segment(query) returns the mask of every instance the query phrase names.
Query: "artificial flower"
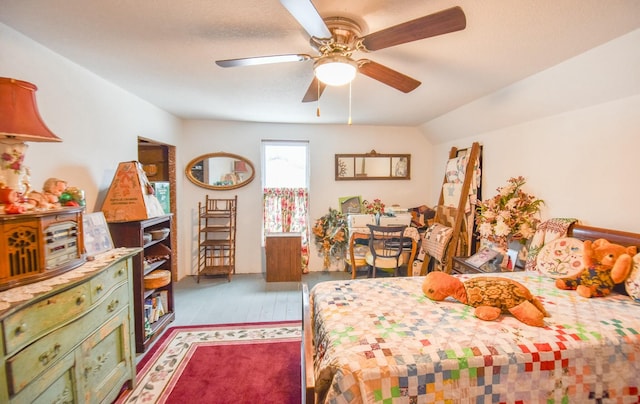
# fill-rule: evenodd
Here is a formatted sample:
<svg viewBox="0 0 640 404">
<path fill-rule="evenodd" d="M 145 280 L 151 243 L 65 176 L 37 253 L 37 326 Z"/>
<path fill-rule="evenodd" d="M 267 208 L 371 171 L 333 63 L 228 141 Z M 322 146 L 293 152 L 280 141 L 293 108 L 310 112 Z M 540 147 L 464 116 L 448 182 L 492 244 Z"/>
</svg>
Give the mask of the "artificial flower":
<svg viewBox="0 0 640 404">
<path fill-rule="evenodd" d="M 368 200 L 364 200 L 362 204 L 364 212 L 364 213 L 369 214 L 376 214 L 376 213 L 381 215 L 385 213 L 385 205 L 381 200 L 376 198 L 371 202 L 366 201 Z"/>
<path fill-rule="evenodd" d="M 328 213 L 317 220 L 314 225 L 312 230 L 315 237 L 315 242 L 320 254 L 326 257 L 340 258 L 344 258 L 347 246 L 347 222 L 345 216 L 339 211 L 330 208 Z"/>
<path fill-rule="evenodd" d="M 498 194 L 489 200 L 479 202 L 476 221 L 480 238 L 486 239 L 491 242 L 504 246 L 508 245 L 508 240 L 515 239 L 523 242 L 532 237 L 540 220 L 538 216 L 543 200 L 537 198 L 524 192 L 521 188 L 526 182 L 523 176 L 508 179 L 508 184 L 497 189 Z"/>
</svg>

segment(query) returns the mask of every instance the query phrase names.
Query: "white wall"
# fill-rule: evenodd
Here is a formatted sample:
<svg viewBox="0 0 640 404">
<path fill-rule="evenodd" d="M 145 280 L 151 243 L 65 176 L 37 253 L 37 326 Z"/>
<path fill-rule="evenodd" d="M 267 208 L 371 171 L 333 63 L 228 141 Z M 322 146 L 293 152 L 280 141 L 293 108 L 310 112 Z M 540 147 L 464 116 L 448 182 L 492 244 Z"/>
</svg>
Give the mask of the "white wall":
<svg viewBox="0 0 640 404">
<path fill-rule="evenodd" d="M 636 232 L 640 232 L 640 218 L 637 212 L 640 190 L 638 183 L 640 139 L 640 29 L 628 34 L 488 96 L 473 102 L 423 125 L 422 130 L 436 143 L 433 170 L 444 166 L 450 146 L 462 143 L 480 142 L 484 147 L 483 198 L 493 197 L 496 187 L 504 185 L 509 177 L 521 175 L 528 179 L 526 189 L 546 201 L 542 217 L 574 217 L 589 225 Z M 446 135 L 459 139 L 455 141 L 441 141 Z M 439 192 L 435 183 L 432 192 Z"/>
<path fill-rule="evenodd" d="M 238 218 L 236 268 L 237 273 L 255 273 L 264 270 L 261 245 L 262 193 L 260 158 L 261 140 L 309 140 L 311 158 L 310 217 L 313 221 L 326 213 L 330 207 L 338 209 L 338 197 L 359 195 L 366 199 L 380 198 L 387 205 L 398 204 L 407 208 L 430 203 L 427 194 L 432 185 L 433 173 L 429 172 L 431 151 L 431 146 L 417 129 L 404 127 L 375 127 L 336 125 L 299 125 L 198 121 L 185 122 L 183 138 L 179 150 L 182 160 L 187 162 L 202 154 L 222 151 L 241 155 L 252 161 L 257 172 L 253 182 L 244 187 L 228 191 L 213 191 L 200 188 L 185 180 L 184 192 L 180 194 L 180 210 L 178 219 L 181 224 L 181 274 L 194 273 L 197 255 L 197 202 L 203 202 L 206 195 L 223 198 L 238 195 Z M 334 155 L 342 153 L 367 153 L 373 149 L 380 153 L 412 153 L 411 180 L 405 181 L 335 181 Z M 310 271 L 322 270 L 322 262 L 312 244 L 310 255 Z"/>
<path fill-rule="evenodd" d="M 99 199 L 104 197 L 119 162 L 137 160 L 137 135 L 175 145 L 181 130 L 180 120 L 103 79 L 42 46 L 5 25 L 0 24 L 0 76 L 18 79 L 33 83 L 37 86 L 36 99 L 40 113 L 45 123 L 64 142 L 58 143 L 45 143 L 29 142 L 25 163 L 31 170 L 32 187 L 40 191 L 44 182 L 48 177 L 57 177 L 67 180 L 70 186 L 75 186 L 85 190 L 88 211 L 100 210 L 101 204 Z"/>
</svg>

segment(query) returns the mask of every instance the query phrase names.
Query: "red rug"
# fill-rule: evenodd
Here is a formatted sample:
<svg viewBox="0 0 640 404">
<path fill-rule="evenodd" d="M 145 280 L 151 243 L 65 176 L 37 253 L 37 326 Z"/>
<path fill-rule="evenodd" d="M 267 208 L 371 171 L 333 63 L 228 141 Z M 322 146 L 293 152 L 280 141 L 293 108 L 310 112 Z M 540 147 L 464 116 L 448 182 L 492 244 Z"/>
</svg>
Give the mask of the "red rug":
<svg viewBox="0 0 640 404">
<path fill-rule="evenodd" d="M 301 399 L 300 360 L 301 327 L 300 322 L 233 324 L 218 326 L 176 327 L 169 328 L 138 365 L 137 384 L 135 390 L 126 392 L 116 403 L 299 403 Z"/>
</svg>

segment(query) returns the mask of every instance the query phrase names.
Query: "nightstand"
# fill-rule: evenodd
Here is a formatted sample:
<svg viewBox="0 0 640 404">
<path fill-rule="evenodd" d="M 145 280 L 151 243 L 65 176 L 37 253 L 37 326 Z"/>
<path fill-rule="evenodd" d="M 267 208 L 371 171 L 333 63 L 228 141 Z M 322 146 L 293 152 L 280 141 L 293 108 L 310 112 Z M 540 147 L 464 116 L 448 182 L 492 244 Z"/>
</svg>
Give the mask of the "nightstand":
<svg viewBox="0 0 640 404">
<path fill-rule="evenodd" d="M 507 271 L 495 270 L 494 267 L 489 264 L 484 264 L 479 267 L 477 267 L 466 262 L 467 257 L 453 257 L 452 268 L 452 273 L 457 274 L 464 274 L 487 273 L 491 273 L 514 272 L 510 270 Z M 521 271 L 521 268 L 516 268 L 515 272 L 516 271 Z"/>
</svg>

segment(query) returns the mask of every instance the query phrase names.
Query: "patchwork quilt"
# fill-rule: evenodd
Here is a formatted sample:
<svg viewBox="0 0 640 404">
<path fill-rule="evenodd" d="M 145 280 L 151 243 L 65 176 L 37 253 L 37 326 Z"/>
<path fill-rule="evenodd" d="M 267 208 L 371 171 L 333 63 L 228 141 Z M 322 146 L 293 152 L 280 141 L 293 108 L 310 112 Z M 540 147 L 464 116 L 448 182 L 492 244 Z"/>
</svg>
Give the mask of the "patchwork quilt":
<svg viewBox="0 0 640 404">
<path fill-rule="evenodd" d="M 527 326 L 507 314 L 492 323 L 476 319 L 471 308 L 452 299 L 434 303 L 421 292 L 422 277 L 361 279 L 318 283 L 310 293 L 314 331 L 316 391 L 324 403 L 614 403 L 640 403 L 640 305 L 627 296 L 613 294 L 607 297 L 586 299 L 574 292 L 556 289 L 554 280 L 532 272 L 520 272 L 503 275 L 523 283 L 540 299 L 549 313 L 544 328 Z M 462 280 L 477 275 L 461 275 Z"/>
</svg>

